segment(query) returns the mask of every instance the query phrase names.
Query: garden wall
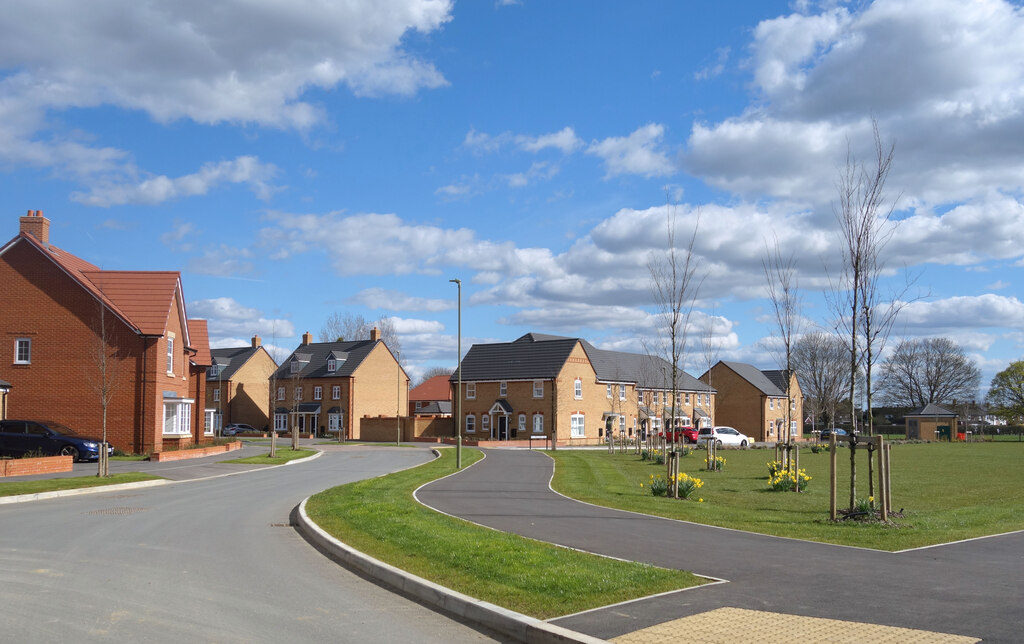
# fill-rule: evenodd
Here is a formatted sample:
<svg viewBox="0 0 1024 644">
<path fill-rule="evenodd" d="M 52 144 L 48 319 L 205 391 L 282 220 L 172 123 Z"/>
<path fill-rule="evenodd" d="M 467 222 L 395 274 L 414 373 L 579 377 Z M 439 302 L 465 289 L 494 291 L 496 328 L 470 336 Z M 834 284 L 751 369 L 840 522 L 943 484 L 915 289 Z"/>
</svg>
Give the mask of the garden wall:
<svg viewBox="0 0 1024 644">
<path fill-rule="evenodd" d="M 162 452 L 156 452 L 150 455 L 149 460 L 159 462 L 183 460 L 196 458 L 200 458 L 211 455 L 233 451 L 240 449 L 242 445 L 240 441 L 235 441 L 224 445 L 218 445 L 199 448 L 168 451 Z"/>
<path fill-rule="evenodd" d="M 73 458 L 69 456 L 51 456 L 49 457 L 41 457 L 14 459 L 6 459 L 0 460 L 0 477 L 19 476 L 65 472 L 73 471 Z"/>
</svg>

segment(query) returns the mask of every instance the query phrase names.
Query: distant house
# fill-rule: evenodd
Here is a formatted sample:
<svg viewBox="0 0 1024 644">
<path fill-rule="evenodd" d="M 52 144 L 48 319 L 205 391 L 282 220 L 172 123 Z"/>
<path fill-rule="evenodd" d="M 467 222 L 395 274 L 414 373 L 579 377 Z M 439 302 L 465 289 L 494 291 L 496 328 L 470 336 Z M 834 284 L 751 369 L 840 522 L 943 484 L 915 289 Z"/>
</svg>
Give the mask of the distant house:
<svg viewBox="0 0 1024 644">
<path fill-rule="evenodd" d="M 752 437 L 758 442 L 785 440 L 787 418 L 792 437 L 800 438 L 802 434 L 803 418 L 802 392 L 796 375 L 779 370 L 760 370 L 750 364 L 727 361 L 720 361 L 700 377 L 701 381 L 712 384 L 718 392 L 716 424 L 730 426 Z M 786 392 L 787 378 L 790 384 L 790 397 Z"/>
<path fill-rule="evenodd" d="M 933 403 L 929 404 L 905 414 L 906 426 L 906 437 L 910 439 L 933 440 L 945 440 L 950 441 L 955 439 L 960 431 L 958 425 L 959 415 Z"/>
<path fill-rule="evenodd" d="M 302 342 L 271 376 L 275 406 L 274 425 L 277 431 L 289 431 L 294 428 L 301 433 L 344 432 L 347 438 L 359 440 L 361 436 L 361 419 L 368 416 L 403 416 L 408 408 L 409 377 L 380 336 L 380 331 L 374 327 L 368 340 L 314 343 L 309 332 L 304 333 Z"/>
<path fill-rule="evenodd" d="M 461 418 L 457 420 L 464 436 L 475 439 L 524 440 L 534 437 L 554 438 L 559 444 L 599 444 L 611 433 L 632 437 L 670 424 L 689 425 L 695 421 L 707 423 L 713 418 L 715 390 L 682 371 L 677 371 L 677 395 L 674 403 L 671 396 L 672 365 L 662 359 L 650 356 L 598 349 L 584 339 L 529 333 L 512 342 L 473 345 L 462 362 Z M 449 380 L 455 388 L 458 375 L 452 375 Z"/>
<path fill-rule="evenodd" d="M 219 430 L 228 424 L 243 423 L 259 429 L 270 428 L 270 395 L 269 378 L 279 367 L 262 345 L 259 335 L 254 335 L 250 346 L 231 348 L 216 348 L 211 350 L 213 364 L 207 372 L 206 408 L 214 412 L 214 431 Z"/>
<path fill-rule="evenodd" d="M 107 410 L 108 439 L 116 448 L 141 454 L 208 440 L 204 410 L 206 370 L 211 363 L 205 320 L 188 320 L 180 275 L 177 271 L 106 271 L 50 243 L 50 221 L 39 211 L 31 211 L 21 219 L 19 234 L 0 248 L 0 297 L 6 313 L 0 318 L 0 364 L 10 365 L 5 376 L 18 394 L 6 409 L 9 417 L 57 421 L 85 434 L 96 436 L 102 431 L 102 409 L 98 387 L 103 383 L 100 355 L 107 356 L 106 376 L 114 391 Z"/>
<path fill-rule="evenodd" d="M 427 415 L 452 416 L 452 389 L 449 375 L 439 375 L 430 378 L 413 389 L 409 392 L 409 415 Z"/>
</svg>

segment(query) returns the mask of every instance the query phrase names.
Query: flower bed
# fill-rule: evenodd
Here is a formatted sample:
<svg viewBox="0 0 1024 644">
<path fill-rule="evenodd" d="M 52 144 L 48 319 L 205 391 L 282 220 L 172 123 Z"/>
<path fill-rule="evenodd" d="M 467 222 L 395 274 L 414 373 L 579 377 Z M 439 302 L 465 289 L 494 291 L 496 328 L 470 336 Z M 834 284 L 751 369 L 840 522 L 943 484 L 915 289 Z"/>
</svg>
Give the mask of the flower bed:
<svg viewBox="0 0 1024 644">
<path fill-rule="evenodd" d="M 243 444 L 239 441 L 235 441 L 224 445 L 217 445 L 205 447 L 159 452 L 155 452 L 150 455 L 149 460 L 159 462 L 182 460 L 200 458 L 211 455 L 223 453 L 240 449 Z"/>
<path fill-rule="evenodd" d="M 16 459 L 6 459 L 0 460 L 0 477 L 34 475 L 73 471 L 73 461 L 72 456 L 50 456 L 46 457 L 36 457 Z"/>
</svg>

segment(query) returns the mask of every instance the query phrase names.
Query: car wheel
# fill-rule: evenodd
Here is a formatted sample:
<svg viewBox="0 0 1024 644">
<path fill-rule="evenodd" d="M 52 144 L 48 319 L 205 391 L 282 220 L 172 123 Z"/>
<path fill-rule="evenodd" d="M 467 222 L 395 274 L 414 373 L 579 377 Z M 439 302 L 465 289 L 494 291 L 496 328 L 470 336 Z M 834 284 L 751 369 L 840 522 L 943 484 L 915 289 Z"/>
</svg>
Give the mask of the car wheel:
<svg viewBox="0 0 1024 644">
<path fill-rule="evenodd" d="M 73 461 L 78 461 L 80 456 L 79 451 L 77 448 L 71 445 L 64 445 L 60 450 L 59 455 L 65 455 L 73 457 Z"/>
<path fill-rule="evenodd" d="M 717 439 L 716 442 L 716 447 L 720 447 L 724 444 L 723 443 L 721 439 Z"/>
<path fill-rule="evenodd" d="M 742 448 L 746 448 L 748 444 L 749 443 L 745 440 L 742 440 L 740 444 L 740 445 Z"/>
</svg>

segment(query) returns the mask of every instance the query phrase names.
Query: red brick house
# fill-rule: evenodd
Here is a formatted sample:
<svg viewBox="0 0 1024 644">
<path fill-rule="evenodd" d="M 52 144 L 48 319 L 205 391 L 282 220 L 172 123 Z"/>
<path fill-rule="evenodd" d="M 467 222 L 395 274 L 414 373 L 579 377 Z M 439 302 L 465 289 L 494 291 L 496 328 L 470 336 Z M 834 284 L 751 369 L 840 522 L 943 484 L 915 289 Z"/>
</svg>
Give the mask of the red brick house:
<svg viewBox="0 0 1024 644">
<path fill-rule="evenodd" d="M 99 388 L 103 382 L 100 353 L 107 355 L 106 379 L 113 391 L 107 410 L 108 439 L 116 448 L 140 454 L 207 440 L 204 413 L 206 370 L 211 363 L 205 320 L 187 320 L 180 275 L 178 271 L 106 271 L 49 243 L 49 221 L 37 210 L 20 219 L 20 233 L 0 248 L 0 301 L 4 302 L 0 323 L 0 364 L 9 365 L 4 376 L 18 393 L 8 404 L 8 417 L 57 421 L 85 434 L 98 435 L 102 430 L 102 407 Z"/>
<path fill-rule="evenodd" d="M 428 379 L 409 392 L 409 415 L 429 415 L 452 416 L 452 388 L 449 375 L 439 375 Z"/>
</svg>

